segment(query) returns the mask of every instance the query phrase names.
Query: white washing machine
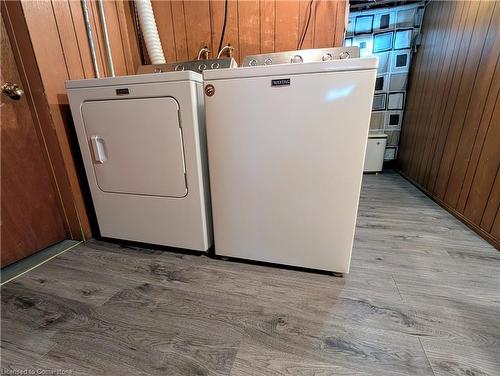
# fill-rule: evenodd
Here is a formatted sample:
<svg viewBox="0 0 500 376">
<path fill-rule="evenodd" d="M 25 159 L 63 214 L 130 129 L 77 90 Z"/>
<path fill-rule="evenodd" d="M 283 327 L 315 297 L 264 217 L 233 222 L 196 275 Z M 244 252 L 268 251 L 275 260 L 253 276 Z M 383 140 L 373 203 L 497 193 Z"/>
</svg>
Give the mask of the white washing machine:
<svg viewBox="0 0 500 376">
<path fill-rule="evenodd" d="M 68 81 L 66 85 L 76 131 L 101 235 L 105 237 L 150 243 L 205 252 L 212 245 L 212 235 L 202 91 L 202 76 L 196 72 L 184 71 L 98 79 Z"/>
<path fill-rule="evenodd" d="M 205 102 L 211 187 L 215 253 L 224 256 L 345 273 L 349 270 L 370 118 L 378 60 L 374 57 L 291 64 L 248 67 L 204 72 Z"/>
</svg>

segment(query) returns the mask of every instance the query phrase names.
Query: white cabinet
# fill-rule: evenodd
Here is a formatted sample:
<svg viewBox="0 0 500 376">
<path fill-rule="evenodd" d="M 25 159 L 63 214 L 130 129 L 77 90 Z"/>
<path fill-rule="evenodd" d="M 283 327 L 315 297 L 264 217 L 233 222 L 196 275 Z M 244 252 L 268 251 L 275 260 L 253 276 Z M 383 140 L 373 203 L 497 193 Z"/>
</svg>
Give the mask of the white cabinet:
<svg viewBox="0 0 500 376">
<path fill-rule="evenodd" d="M 387 135 L 383 134 L 369 134 L 365 157 L 364 168 L 364 172 L 381 172 L 383 168 L 384 155 L 386 146 L 387 139 Z"/>
</svg>

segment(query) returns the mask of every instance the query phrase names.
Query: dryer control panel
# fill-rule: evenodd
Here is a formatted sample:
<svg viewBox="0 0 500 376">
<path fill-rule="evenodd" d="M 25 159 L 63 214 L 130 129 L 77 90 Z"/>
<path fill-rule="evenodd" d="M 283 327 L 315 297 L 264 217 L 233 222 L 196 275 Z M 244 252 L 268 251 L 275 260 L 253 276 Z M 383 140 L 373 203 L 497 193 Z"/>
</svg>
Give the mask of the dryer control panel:
<svg viewBox="0 0 500 376">
<path fill-rule="evenodd" d="M 209 70 L 227 68 L 236 68 L 238 63 L 232 58 L 221 58 L 219 59 L 203 59 L 179 62 L 168 63 L 164 64 L 143 65 L 138 68 L 137 74 L 161 73 L 165 72 L 182 71 L 193 71 L 201 74 L 205 70 Z"/>
</svg>

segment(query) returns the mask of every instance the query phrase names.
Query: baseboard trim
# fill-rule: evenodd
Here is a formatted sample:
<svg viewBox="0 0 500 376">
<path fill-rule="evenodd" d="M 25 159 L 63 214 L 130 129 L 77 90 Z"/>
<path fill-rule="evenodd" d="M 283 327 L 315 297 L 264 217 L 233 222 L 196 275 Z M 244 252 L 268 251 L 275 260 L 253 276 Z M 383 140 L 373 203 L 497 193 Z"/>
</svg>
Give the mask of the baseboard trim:
<svg viewBox="0 0 500 376">
<path fill-rule="evenodd" d="M 432 195 L 433 194 L 420 184 L 400 170 L 396 170 L 400 175 L 421 191 L 435 202 L 446 210 L 451 214 L 492 245 L 500 252 L 500 239 L 496 238 L 476 224 L 471 221 L 461 213 L 440 199 Z"/>
<path fill-rule="evenodd" d="M 29 256 L 3 268 L 1 274 L 2 279 L 0 286 L 14 280 L 19 277 L 40 266 L 82 243 L 81 241 L 70 240 L 68 239 L 39 251 Z"/>
</svg>

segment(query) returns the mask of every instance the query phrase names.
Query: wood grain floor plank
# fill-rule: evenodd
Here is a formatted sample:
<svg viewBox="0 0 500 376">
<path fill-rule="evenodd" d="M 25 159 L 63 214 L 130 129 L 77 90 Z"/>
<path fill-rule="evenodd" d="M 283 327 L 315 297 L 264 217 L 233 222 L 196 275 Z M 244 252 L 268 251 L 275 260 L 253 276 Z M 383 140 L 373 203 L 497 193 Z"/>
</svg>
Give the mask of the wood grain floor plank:
<svg viewBox="0 0 500 376">
<path fill-rule="evenodd" d="M 317 376 L 328 376 L 332 375 L 345 376 L 367 376 L 372 373 L 364 373 L 359 370 L 347 369 L 343 367 L 320 361 L 309 359 L 303 356 L 289 353 L 273 348 L 262 348 L 261 344 L 249 337 L 244 339 L 240 346 L 240 350 L 236 358 L 231 372 L 231 376 L 277 376 L 284 375 Z"/>
<path fill-rule="evenodd" d="M 325 325 L 322 321 L 310 320 L 285 314 L 278 310 L 268 309 L 262 319 L 263 323 L 259 327 L 247 329 L 246 335 L 259 343 L 261 348 L 266 349 L 270 348 L 294 355 L 331 364 L 363 373 L 393 375 L 433 375 L 417 337 L 403 334 L 365 327 L 352 326 L 343 322 L 335 324 Z"/>
<path fill-rule="evenodd" d="M 97 269 L 93 271 L 82 271 L 78 265 L 78 259 L 72 258 L 70 263 L 68 260 L 56 260 L 30 272 L 23 281 L 24 285 L 33 289 L 40 289 L 46 293 L 52 294 L 60 297 L 77 300 L 95 306 L 100 306 L 116 293 L 124 287 L 124 280 Z M 68 273 L 71 274 L 71 279 L 67 278 Z"/>
<path fill-rule="evenodd" d="M 423 338 L 421 340 L 424 349 L 432 366 L 433 371 L 436 376 L 451 376 L 460 375 L 467 376 L 471 375 L 480 376 L 495 376 L 500 374 L 500 365 L 498 360 L 500 359 L 500 347 L 484 347 L 480 349 L 476 349 L 465 346 L 459 346 L 446 341 Z"/>
</svg>

